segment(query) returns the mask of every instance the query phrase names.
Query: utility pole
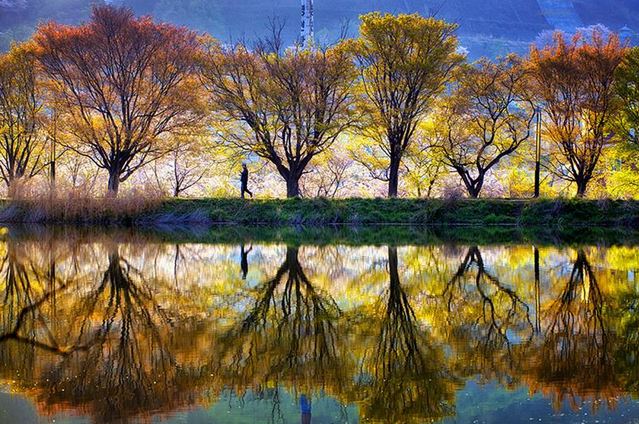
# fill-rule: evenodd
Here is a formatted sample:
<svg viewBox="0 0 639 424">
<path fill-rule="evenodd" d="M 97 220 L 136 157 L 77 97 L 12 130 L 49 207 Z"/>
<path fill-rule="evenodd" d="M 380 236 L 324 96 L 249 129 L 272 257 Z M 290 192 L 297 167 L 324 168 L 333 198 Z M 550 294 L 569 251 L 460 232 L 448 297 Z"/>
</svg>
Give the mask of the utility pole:
<svg viewBox="0 0 639 424">
<path fill-rule="evenodd" d="M 49 162 L 50 194 L 53 198 L 56 188 L 56 158 L 57 154 L 56 150 L 57 134 L 57 121 L 58 117 L 55 109 L 52 113 L 53 127 L 53 133 L 50 139 L 50 149 L 49 151 L 50 155 Z"/>
<path fill-rule="evenodd" d="M 311 47 L 313 43 L 314 37 L 314 0 L 301 0 L 301 20 L 300 43 L 303 48 Z"/>
<path fill-rule="evenodd" d="M 540 167 L 541 145 L 542 119 L 542 112 L 541 108 L 536 108 L 536 123 L 535 140 L 536 144 L 535 157 L 535 169 L 534 192 L 534 198 L 538 198 L 540 195 Z"/>
</svg>

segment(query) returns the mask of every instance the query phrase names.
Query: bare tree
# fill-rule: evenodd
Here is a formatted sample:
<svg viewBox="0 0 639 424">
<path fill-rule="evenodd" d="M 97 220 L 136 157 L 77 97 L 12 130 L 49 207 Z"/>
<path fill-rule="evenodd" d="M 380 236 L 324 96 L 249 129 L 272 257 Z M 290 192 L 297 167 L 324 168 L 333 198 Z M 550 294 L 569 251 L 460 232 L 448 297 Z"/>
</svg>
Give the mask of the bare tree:
<svg viewBox="0 0 639 424">
<path fill-rule="evenodd" d="M 168 155 L 164 159 L 168 159 L 165 163 L 162 159 L 158 160 L 153 163 L 153 173 L 157 185 L 160 190 L 164 192 L 167 187 L 167 181 L 170 192 L 173 197 L 179 197 L 188 190 L 198 185 L 204 177 L 206 173 L 205 169 L 200 165 L 202 151 L 201 147 L 196 140 L 186 140 L 179 138 L 172 147 Z"/>
<path fill-rule="evenodd" d="M 337 154 L 326 154 L 329 156 L 325 162 L 311 166 L 301 182 L 301 188 L 303 195 L 308 196 L 331 198 L 335 198 L 338 194 L 345 186 L 348 172 L 354 163 L 351 158 Z"/>
</svg>

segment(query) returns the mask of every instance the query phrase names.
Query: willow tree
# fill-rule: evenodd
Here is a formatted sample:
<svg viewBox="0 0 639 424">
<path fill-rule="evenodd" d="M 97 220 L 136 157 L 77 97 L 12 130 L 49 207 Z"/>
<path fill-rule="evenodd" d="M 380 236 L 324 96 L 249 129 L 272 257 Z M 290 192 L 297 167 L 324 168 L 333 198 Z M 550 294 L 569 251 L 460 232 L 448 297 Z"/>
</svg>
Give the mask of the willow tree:
<svg viewBox="0 0 639 424">
<path fill-rule="evenodd" d="M 419 122 L 430 110 L 434 99 L 441 92 L 461 58 L 456 52 L 458 44 L 455 35 L 456 25 L 432 18 L 425 18 L 417 14 L 396 16 L 374 12 L 361 17 L 360 37 L 352 42 L 355 62 L 359 70 L 360 109 L 366 118 L 362 123 L 362 132 L 374 142 L 372 148 L 380 150 L 383 156 L 388 159 L 385 178 L 388 182 L 388 197 L 396 197 L 398 193 L 399 174 L 403 156 L 409 147 Z"/>
<path fill-rule="evenodd" d="M 282 51 L 276 34 L 270 42 L 260 42 L 253 50 L 242 44 L 223 46 L 214 42 L 210 43 L 202 61 L 202 80 L 210 93 L 214 115 L 217 119 L 218 134 L 224 143 L 244 153 L 252 153 L 271 163 L 286 182 L 287 197 L 297 197 L 301 195 L 300 180 L 313 158 L 325 151 L 352 125 L 354 120 L 352 87 L 356 76 L 349 54 L 341 43 L 327 48 L 306 49 L 296 46 Z"/>
<path fill-rule="evenodd" d="M 15 181 L 21 178 L 29 178 L 42 169 L 42 152 L 45 140 L 42 133 L 43 117 L 43 105 L 41 97 L 41 90 L 37 75 L 35 56 L 31 44 L 13 45 L 10 51 L 0 56 L 0 175 L 10 192 Z"/>
<path fill-rule="evenodd" d="M 436 114 L 435 132 L 436 136 L 435 144 L 440 149 L 444 162 L 458 174 L 470 196 L 474 198 L 479 197 L 487 175 L 503 159 L 517 150 L 531 135 L 531 125 L 535 115 L 535 110 L 532 100 L 527 97 L 528 88 L 526 72 L 519 58 L 510 56 L 493 63 L 483 59 L 474 65 L 461 68 L 456 77 L 456 82 Z"/>
<path fill-rule="evenodd" d="M 108 172 L 108 189 L 111 195 L 117 195 L 119 185 L 141 167 L 166 152 L 165 145 L 168 135 L 182 131 L 199 121 L 194 75 L 195 63 L 194 59 L 199 47 L 194 33 L 183 28 L 153 22 L 149 17 L 136 18 L 129 9 L 106 6 L 95 7 L 90 21 L 82 26 L 66 26 L 55 23 L 49 23 L 39 27 L 34 37 L 39 50 L 38 57 L 45 75 L 50 81 L 56 104 L 60 105 L 60 117 L 74 141 L 67 146 Z"/>
<path fill-rule="evenodd" d="M 529 65 L 535 82 L 535 92 L 543 108 L 544 116 L 543 122 L 544 136 L 554 146 L 553 165 L 552 170 L 558 177 L 576 184 L 578 197 L 584 197 L 588 184 L 593 177 L 604 147 L 611 141 L 613 133 L 609 128 L 616 110 L 614 82 L 616 72 L 624 57 L 626 51 L 616 35 L 606 35 L 596 29 L 589 38 L 578 33 L 568 42 L 561 32 L 555 33 L 553 43 L 542 48 L 532 47 L 530 55 Z"/>
</svg>

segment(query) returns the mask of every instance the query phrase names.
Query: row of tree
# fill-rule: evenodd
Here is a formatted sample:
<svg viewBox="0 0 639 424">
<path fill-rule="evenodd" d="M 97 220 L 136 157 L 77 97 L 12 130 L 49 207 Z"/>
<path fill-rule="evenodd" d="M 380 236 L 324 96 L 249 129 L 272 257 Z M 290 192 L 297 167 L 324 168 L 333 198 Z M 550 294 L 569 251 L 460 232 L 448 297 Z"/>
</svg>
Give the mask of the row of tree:
<svg viewBox="0 0 639 424">
<path fill-rule="evenodd" d="M 195 184 L 202 177 L 190 172 L 203 164 L 230 163 L 233 156 L 267 164 L 285 180 L 287 197 L 300 196 L 302 178 L 310 173 L 331 173 L 330 184 L 317 195 L 335 194 L 344 172 L 339 166 L 318 168 L 319 157 L 348 144 L 349 158 L 368 171 L 370 177 L 388 182 L 387 196 L 397 197 L 401 176 L 416 167 L 426 171 L 413 175 L 413 184 L 432 183 L 445 169 L 457 175 L 470 197 L 478 197 L 490 173 L 541 134 L 544 154 L 536 153 L 547 173 L 574 184 L 582 197 L 599 169 L 604 150 L 610 145 L 638 145 L 639 105 L 639 51 L 623 45 L 617 36 L 595 28 L 570 38 L 559 32 L 544 46 L 533 46 L 528 58 L 513 56 L 468 64 L 455 36 L 456 25 L 430 17 L 370 13 L 361 17 L 360 36 L 326 45 L 284 47 L 276 24 L 270 36 L 249 45 L 245 42 L 226 44 L 183 28 L 134 16 L 130 10 L 102 5 L 94 9 L 91 20 L 82 26 L 66 26 L 52 22 L 39 27 L 31 41 L 15 45 L 0 58 L 0 173 L 10 192 L 15 183 L 39 174 L 62 157 L 72 157 L 78 167 L 90 163 L 108 175 L 108 192 L 116 196 L 121 184 L 138 171 L 173 156 L 174 196 Z M 177 164 L 192 152 L 186 167 Z"/>
</svg>

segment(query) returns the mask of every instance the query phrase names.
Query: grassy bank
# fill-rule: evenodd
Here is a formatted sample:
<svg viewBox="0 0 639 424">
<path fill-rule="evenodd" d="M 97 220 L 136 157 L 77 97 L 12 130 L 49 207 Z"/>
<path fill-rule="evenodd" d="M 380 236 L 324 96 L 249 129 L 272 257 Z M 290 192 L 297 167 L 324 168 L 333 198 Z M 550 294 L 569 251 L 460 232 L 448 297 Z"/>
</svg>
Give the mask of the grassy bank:
<svg viewBox="0 0 639 424">
<path fill-rule="evenodd" d="M 386 199 L 347 199 L 333 200 L 321 199 L 261 200 L 221 199 L 181 199 L 157 200 L 135 203 L 130 200 L 88 200 L 76 199 L 71 207 L 59 208 L 42 202 L 23 200 L 4 203 L 0 209 L 0 223 L 45 223 L 143 225 L 150 226 L 235 224 L 296 225 L 316 226 L 337 224 L 358 225 L 391 224 L 432 225 L 487 225 L 529 227 L 535 226 L 558 227 L 593 226 L 602 227 L 635 227 L 639 225 L 639 202 L 635 201 L 543 199 L 539 200 L 466 199 L 458 200 Z"/>
<path fill-rule="evenodd" d="M 169 200 L 162 203 L 157 210 L 151 212 L 142 217 L 142 221 L 179 221 L 189 217 L 213 223 L 288 225 L 318 225 L 339 224 L 360 225 L 383 224 L 446 225 L 575 226 L 634 226 L 639 224 L 639 202 L 633 201 L 552 200 L 531 200 L 467 199 L 454 201 L 411 199 L 343 199 L 339 200 L 311 199 L 241 201 L 234 199 L 198 199 L 194 200 Z"/>
</svg>

